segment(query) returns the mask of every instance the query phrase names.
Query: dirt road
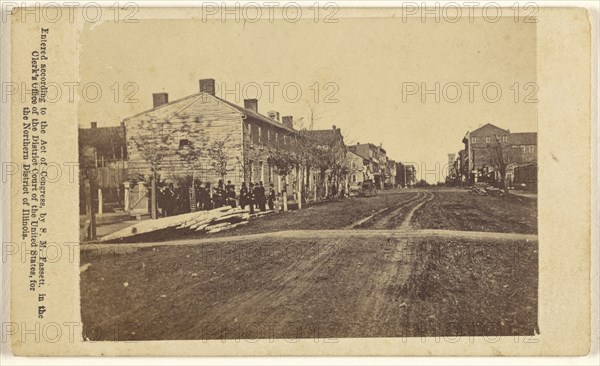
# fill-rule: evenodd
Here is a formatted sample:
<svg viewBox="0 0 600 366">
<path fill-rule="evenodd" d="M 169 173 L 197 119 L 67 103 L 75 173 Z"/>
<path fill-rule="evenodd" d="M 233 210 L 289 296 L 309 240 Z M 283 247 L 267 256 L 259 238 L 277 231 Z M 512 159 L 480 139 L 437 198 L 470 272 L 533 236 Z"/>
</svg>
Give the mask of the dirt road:
<svg viewBox="0 0 600 366">
<path fill-rule="evenodd" d="M 82 314 L 85 336 L 92 340 L 283 338 L 405 336 L 422 334 L 424 325 L 428 334 L 453 322 L 497 326 L 498 334 L 531 333 L 536 319 L 537 263 L 537 242 L 513 241 L 497 245 L 488 241 L 483 246 L 478 240 L 442 238 L 386 238 L 379 236 L 367 240 L 329 239 L 266 239 L 218 244 L 144 248 L 128 255 L 96 257 L 82 274 Z"/>
<path fill-rule="evenodd" d="M 436 218 L 439 209 L 448 210 L 448 203 L 465 198 L 455 191 L 441 192 L 418 191 L 408 195 L 390 195 L 365 201 L 359 219 L 344 210 L 339 221 L 335 215 L 340 207 L 353 208 L 348 202 L 306 210 L 293 216 L 302 223 L 326 221 L 328 228 L 321 230 L 295 230 L 297 223 L 292 220 L 280 231 L 265 231 L 259 221 L 253 230 L 227 237 L 190 238 L 159 243 L 103 244 L 81 246 L 81 306 L 85 337 L 96 340 L 311 338 L 372 337 L 442 335 L 531 335 L 537 326 L 537 237 L 528 226 L 520 232 L 491 232 L 489 227 L 500 227 L 500 212 L 510 205 L 530 205 L 526 202 L 500 203 L 486 214 L 488 227 L 478 231 L 445 230 L 449 227 L 429 228 L 424 219 Z M 528 217 L 517 219 L 518 212 L 508 219 L 527 224 Z M 452 227 L 457 221 L 443 221 Z M 470 326 L 457 329 L 456 324 Z"/>
</svg>

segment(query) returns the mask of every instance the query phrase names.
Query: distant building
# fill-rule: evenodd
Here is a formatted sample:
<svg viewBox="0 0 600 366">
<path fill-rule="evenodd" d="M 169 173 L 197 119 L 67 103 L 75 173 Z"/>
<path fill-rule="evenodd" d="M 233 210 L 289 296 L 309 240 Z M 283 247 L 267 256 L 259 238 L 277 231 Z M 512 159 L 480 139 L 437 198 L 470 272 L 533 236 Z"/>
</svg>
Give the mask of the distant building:
<svg viewBox="0 0 600 366">
<path fill-rule="evenodd" d="M 318 165 L 322 167 L 308 165 L 307 169 L 311 174 L 313 178 L 313 182 L 305 182 L 310 191 L 313 187 L 322 186 L 324 191 L 322 195 L 326 197 L 332 184 L 336 184 L 339 192 L 342 188 L 348 189 L 346 165 L 346 158 L 347 150 L 341 130 L 334 125 L 331 129 L 321 130 L 300 130 L 300 135 L 304 137 L 310 146 Z"/>
<path fill-rule="evenodd" d="M 396 161 L 390 159 L 390 160 L 387 161 L 386 174 L 386 179 L 385 183 L 387 187 L 391 188 L 395 188 L 397 185 L 396 179 L 397 173 L 396 165 L 397 165 Z"/>
<path fill-rule="evenodd" d="M 350 151 L 368 161 L 369 169 L 372 173 L 375 186 L 379 189 L 383 189 L 388 174 L 387 159 L 387 154 L 381 145 L 379 146 L 369 143 L 364 144 L 356 143 L 358 144 L 347 146 Z"/>
<path fill-rule="evenodd" d="M 451 154 L 448 154 L 447 173 L 447 177 L 451 179 L 454 179 L 457 175 L 457 171 L 455 166 L 456 156 L 458 154 L 453 153 L 449 153 Z"/>
<path fill-rule="evenodd" d="M 78 128 L 78 139 L 80 158 L 80 163 L 87 167 L 91 166 L 98 167 L 104 166 L 108 163 L 116 161 L 122 161 L 127 159 L 127 152 L 125 126 L 121 122 L 121 126 L 102 127 L 98 127 L 96 122 L 91 122 L 90 128 Z"/>
<path fill-rule="evenodd" d="M 416 168 L 413 164 L 408 164 L 410 165 L 405 165 L 406 184 L 411 187 L 417 183 Z"/>
<path fill-rule="evenodd" d="M 489 123 L 477 129 L 466 134 L 463 139 L 464 149 L 459 154 L 460 165 L 459 169 L 463 181 L 470 183 L 481 181 L 499 181 L 499 168 L 501 164 L 506 165 L 506 181 L 509 186 L 513 177 L 515 168 L 537 162 L 537 132 L 513 133 Z"/>
<path fill-rule="evenodd" d="M 370 170 L 369 163 L 367 160 L 349 150 L 346 155 L 346 164 L 348 171 L 348 178 L 349 188 L 350 192 L 356 191 L 361 188 L 363 181 L 373 179 L 372 173 Z"/>
<path fill-rule="evenodd" d="M 93 206 L 97 209 L 99 192 L 101 192 L 103 201 L 105 205 L 104 210 L 109 211 L 112 207 L 116 208 L 123 205 L 123 188 L 122 183 L 128 178 L 127 162 L 128 156 L 126 140 L 126 133 L 124 125 L 105 127 L 98 127 L 97 122 L 91 122 L 90 128 L 78 128 L 80 199 L 80 214 L 86 214 L 84 190 L 85 181 L 89 181 L 93 189 L 91 193 Z"/>
</svg>

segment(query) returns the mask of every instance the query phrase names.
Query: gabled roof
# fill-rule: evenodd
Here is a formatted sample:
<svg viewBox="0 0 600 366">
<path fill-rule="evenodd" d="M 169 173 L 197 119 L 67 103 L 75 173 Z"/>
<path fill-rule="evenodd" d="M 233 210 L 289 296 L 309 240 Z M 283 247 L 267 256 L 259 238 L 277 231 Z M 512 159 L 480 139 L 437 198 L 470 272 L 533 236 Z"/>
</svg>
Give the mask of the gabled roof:
<svg viewBox="0 0 600 366">
<path fill-rule="evenodd" d="M 192 99 L 196 98 L 196 100 L 201 99 L 198 97 L 208 97 L 213 98 L 238 112 L 243 116 L 248 117 L 259 120 L 280 128 L 287 130 L 291 132 L 298 132 L 268 117 L 262 115 L 249 109 L 239 106 L 226 100 L 208 93 L 201 92 L 203 93 L 196 93 L 164 104 L 154 108 L 149 109 L 126 118 L 122 121 L 126 121 L 133 118 L 143 115 L 156 110 L 170 106 L 188 99 Z M 194 100 L 192 103 L 196 102 Z"/>
<path fill-rule="evenodd" d="M 247 117 L 250 117 L 275 126 L 292 132 L 299 132 L 286 126 L 279 122 L 261 114 L 249 109 L 239 106 L 224 99 L 208 94 L 206 94 L 235 109 Z"/>
<path fill-rule="evenodd" d="M 510 133 L 510 131 L 505 129 L 503 129 L 490 123 L 486 123 L 486 124 L 480 127 L 479 127 L 471 132 L 472 133 L 474 133 L 484 128 L 489 127 L 493 127 L 493 128 L 501 130 L 507 132 L 505 133 Z"/>
<path fill-rule="evenodd" d="M 318 141 L 330 141 L 339 138 L 343 141 L 343 137 L 340 129 L 336 128 L 337 129 L 315 130 L 301 130 L 300 133 L 311 139 Z"/>
<path fill-rule="evenodd" d="M 520 133 L 511 133 L 509 136 L 510 144 L 519 145 L 537 145 L 537 133 L 535 132 L 524 132 Z"/>
<path fill-rule="evenodd" d="M 367 164 L 368 164 L 368 159 L 366 159 L 363 157 L 359 155 L 354 152 L 353 152 L 348 149 L 347 148 L 346 157 L 349 158 L 355 156 L 356 158 L 361 159 L 364 165 Z"/>
</svg>

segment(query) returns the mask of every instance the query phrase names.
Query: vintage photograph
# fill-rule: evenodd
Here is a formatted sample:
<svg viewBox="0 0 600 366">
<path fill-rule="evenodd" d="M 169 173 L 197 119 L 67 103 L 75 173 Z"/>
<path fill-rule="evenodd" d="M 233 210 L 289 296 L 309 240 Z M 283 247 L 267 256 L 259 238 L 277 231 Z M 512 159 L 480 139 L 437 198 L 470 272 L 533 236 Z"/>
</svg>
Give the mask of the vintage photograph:
<svg viewBox="0 0 600 366">
<path fill-rule="evenodd" d="M 538 104 L 536 24 L 530 17 L 464 18 L 454 22 L 423 21 L 420 17 L 341 16 L 325 12 L 318 18 L 261 20 L 256 22 L 195 19 L 142 19 L 134 24 L 107 22 L 84 25 L 78 34 L 80 83 L 90 86 L 78 106 L 80 277 L 80 305 L 85 341 L 385 338 L 389 337 L 534 336 L 544 332 L 538 325 Z M 94 84 L 102 86 L 103 95 L 98 97 Z"/>
</svg>

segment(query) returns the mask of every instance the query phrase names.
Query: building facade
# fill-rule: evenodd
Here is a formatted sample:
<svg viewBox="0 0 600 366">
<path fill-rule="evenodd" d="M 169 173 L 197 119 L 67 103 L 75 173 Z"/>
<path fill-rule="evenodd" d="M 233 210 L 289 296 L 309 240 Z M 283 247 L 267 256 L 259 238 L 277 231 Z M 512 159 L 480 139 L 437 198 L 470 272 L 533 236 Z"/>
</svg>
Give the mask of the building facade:
<svg viewBox="0 0 600 366">
<path fill-rule="evenodd" d="M 379 189 L 384 189 L 384 184 L 388 175 L 389 175 L 387 163 L 387 154 L 381 145 L 379 146 L 369 143 L 362 144 L 358 143 L 347 147 L 350 151 L 368 161 L 369 169 L 372 173 L 375 186 Z"/>
<path fill-rule="evenodd" d="M 201 79 L 199 83 L 199 92 L 169 103 L 167 93 L 158 93 L 153 95 L 153 108 L 125 119 L 125 125 L 130 166 L 135 165 L 137 171 L 141 176 L 148 177 L 155 171 L 163 181 L 186 182 L 193 180 L 215 183 L 220 179 L 229 180 L 238 186 L 242 182 L 261 182 L 275 184 L 278 191 L 283 189 L 281 172 L 273 163 L 273 156 L 280 151 L 293 153 L 301 136 L 293 127 L 293 118 L 285 115 L 280 122 L 278 113 L 273 113 L 271 118 L 258 113 L 258 101 L 254 99 L 246 99 L 242 107 L 215 96 L 215 79 Z M 300 169 L 291 169 L 286 177 L 293 182 Z"/>
<path fill-rule="evenodd" d="M 373 179 L 372 173 L 369 168 L 369 164 L 367 160 L 349 150 L 346 155 L 346 164 L 348 171 L 348 178 L 349 192 L 356 192 L 361 188 L 364 181 Z"/>
<path fill-rule="evenodd" d="M 496 182 L 500 180 L 500 172 L 503 168 L 506 173 L 505 180 L 509 186 L 514 174 L 514 169 L 524 165 L 529 165 L 537 162 L 537 132 L 513 133 L 489 123 L 477 129 L 466 134 L 463 139 L 464 149 L 459 152 L 459 169 L 462 182 L 473 183 L 481 181 Z"/>
</svg>

